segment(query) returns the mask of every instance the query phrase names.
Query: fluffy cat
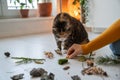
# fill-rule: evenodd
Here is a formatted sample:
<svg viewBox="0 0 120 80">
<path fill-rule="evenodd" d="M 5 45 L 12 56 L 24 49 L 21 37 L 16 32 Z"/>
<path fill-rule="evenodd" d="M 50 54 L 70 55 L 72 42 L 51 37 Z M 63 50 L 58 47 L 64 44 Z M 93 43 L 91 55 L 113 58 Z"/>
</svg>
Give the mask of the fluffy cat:
<svg viewBox="0 0 120 80">
<path fill-rule="evenodd" d="M 53 22 L 53 25 L 52 30 L 57 43 L 57 45 L 60 50 L 62 49 L 61 44 L 62 46 L 62 40 L 64 43 L 63 45 L 64 49 L 64 50 L 68 50 L 72 45 L 72 44 L 77 43 L 77 44 L 81 44 L 89 42 L 88 35 L 84 27 L 81 22 L 73 17 L 66 13 L 59 13 L 55 18 Z"/>
</svg>

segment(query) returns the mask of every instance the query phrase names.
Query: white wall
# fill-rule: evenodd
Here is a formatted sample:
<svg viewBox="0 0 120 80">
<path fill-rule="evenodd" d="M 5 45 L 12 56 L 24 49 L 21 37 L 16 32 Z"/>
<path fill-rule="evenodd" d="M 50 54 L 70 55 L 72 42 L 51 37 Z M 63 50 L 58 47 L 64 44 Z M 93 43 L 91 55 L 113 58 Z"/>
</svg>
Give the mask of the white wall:
<svg viewBox="0 0 120 80">
<path fill-rule="evenodd" d="M 0 4 L 0 12 L 0 16 L 2 16 L 2 7 Z M 0 1 L 0 3 L 1 4 L 1 0 Z"/>
<path fill-rule="evenodd" d="M 90 5 L 89 9 L 90 7 L 89 22 L 88 24 L 90 25 L 93 25 L 93 27 L 102 28 L 106 28 L 110 25 L 116 20 L 119 18 L 120 18 L 120 0 L 88 0 L 91 2 L 89 3 Z"/>
</svg>

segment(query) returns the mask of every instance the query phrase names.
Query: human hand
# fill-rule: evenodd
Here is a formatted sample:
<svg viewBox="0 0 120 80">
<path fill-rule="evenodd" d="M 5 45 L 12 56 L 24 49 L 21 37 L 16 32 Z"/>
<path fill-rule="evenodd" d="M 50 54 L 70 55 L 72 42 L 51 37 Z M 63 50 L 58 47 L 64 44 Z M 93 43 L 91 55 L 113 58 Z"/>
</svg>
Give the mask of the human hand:
<svg viewBox="0 0 120 80">
<path fill-rule="evenodd" d="M 83 50 L 82 52 L 81 45 L 79 44 L 73 44 L 68 50 L 67 54 L 67 58 L 73 58 L 79 54 L 82 54 Z"/>
</svg>

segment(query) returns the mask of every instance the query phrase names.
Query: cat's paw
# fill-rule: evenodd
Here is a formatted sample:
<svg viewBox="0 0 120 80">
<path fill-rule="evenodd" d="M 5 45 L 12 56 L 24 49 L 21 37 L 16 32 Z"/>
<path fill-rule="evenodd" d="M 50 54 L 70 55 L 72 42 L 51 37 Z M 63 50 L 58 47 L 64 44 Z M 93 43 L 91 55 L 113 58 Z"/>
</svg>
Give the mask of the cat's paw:
<svg viewBox="0 0 120 80">
<path fill-rule="evenodd" d="M 63 55 L 64 54 L 67 54 L 67 50 L 62 50 Z"/>
</svg>

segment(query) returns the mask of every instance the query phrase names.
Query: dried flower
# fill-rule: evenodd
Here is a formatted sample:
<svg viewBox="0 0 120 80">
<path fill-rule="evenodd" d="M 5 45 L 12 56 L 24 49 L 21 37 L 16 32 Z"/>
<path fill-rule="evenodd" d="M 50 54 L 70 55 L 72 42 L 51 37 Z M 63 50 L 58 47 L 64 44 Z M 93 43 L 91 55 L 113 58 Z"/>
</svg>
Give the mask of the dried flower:
<svg viewBox="0 0 120 80">
<path fill-rule="evenodd" d="M 51 59 L 52 57 L 53 59 L 53 53 L 51 52 L 44 52 L 46 56 L 47 57 Z"/>
</svg>

